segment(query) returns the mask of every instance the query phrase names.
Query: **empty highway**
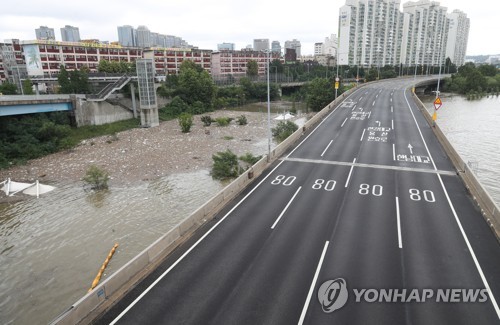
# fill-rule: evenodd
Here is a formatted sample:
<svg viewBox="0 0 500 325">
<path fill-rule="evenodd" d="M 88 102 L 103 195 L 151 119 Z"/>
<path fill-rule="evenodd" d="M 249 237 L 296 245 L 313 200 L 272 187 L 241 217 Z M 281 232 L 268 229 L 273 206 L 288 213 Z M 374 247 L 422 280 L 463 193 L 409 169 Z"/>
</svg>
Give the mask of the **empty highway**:
<svg viewBox="0 0 500 325">
<path fill-rule="evenodd" d="M 500 246 L 467 192 L 446 155 L 406 89 L 413 81 L 392 80 L 362 87 L 352 94 L 296 147 L 278 161 L 194 237 L 177 250 L 154 272 L 97 322 L 103 324 L 471 324 L 500 324 Z M 340 289 L 328 292 L 326 300 L 320 300 L 322 283 L 342 278 L 349 297 L 344 305 L 339 297 Z M 397 290 L 401 295 L 382 301 L 378 300 L 381 290 Z M 409 297 L 411 291 L 428 293 L 424 302 L 421 295 Z M 463 291 L 478 294 L 477 299 L 464 295 Z M 337 303 L 338 310 L 328 310 L 329 303 Z M 370 290 L 370 294 L 360 296 L 363 289 Z"/>
</svg>

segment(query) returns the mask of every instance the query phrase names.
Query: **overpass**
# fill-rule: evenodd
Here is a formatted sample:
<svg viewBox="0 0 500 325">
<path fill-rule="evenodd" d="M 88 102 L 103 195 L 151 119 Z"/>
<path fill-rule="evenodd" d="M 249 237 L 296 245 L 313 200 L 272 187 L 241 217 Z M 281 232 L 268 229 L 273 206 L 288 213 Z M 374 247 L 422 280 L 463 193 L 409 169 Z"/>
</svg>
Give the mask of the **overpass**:
<svg viewBox="0 0 500 325">
<path fill-rule="evenodd" d="M 84 99 L 86 95 L 14 95 L 12 96 L 0 96 L 0 116 L 5 116 L 27 114 L 32 114 L 45 112 L 64 111 L 72 111 L 74 106 L 73 105 L 74 101 L 78 99 Z"/>
<path fill-rule="evenodd" d="M 234 195 L 252 176 L 248 171 L 177 227 L 149 247 L 57 319 L 55 323 L 71 323 L 93 311 L 94 315 L 105 312 L 92 322 L 98 324 L 328 324 L 498 324 L 500 320 L 499 297 L 500 245 L 482 214 L 487 212 L 499 221 L 497 207 L 480 209 L 473 200 L 482 196 L 487 202 L 487 194 L 476 191 L 474 182 L 467 180 L 468 171 L 446 141 L 429 122 L 409 90 L 413 80 L 385 80 L 362 86 L 327 107 L 305 126 L 309 131 L 302 135 L 301 129 L 272 152 L 272 157 L 280 157 L 233 200 L 212 218 L 207 212 Z M 113 292 L 126 292 L 113 307 Z M 133 287 L 117 290 L 122 282 L 131 281 Z M 284 146 L 299 140 L 282 157 Z M 259 172 L 265 162 L 265 158 L 253 167 Z M 140 272 L 157 265 L 147 277 Z M 201 227 L 193 233 L 191 229 L 200 223 Z M 169 255 L 162 261 L 162 251 Z"/>
</svg>

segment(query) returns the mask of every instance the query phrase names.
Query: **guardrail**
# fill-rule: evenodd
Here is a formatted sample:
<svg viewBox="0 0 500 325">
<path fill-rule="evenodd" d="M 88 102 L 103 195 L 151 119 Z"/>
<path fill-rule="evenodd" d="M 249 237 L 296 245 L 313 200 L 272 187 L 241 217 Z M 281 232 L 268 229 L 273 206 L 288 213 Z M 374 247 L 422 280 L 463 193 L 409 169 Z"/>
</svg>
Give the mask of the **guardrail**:
<svg viewBox="0 0 500 325">
<path fill-rule="evenodd" d="M 477 178 L 472 169 L 465 163 L 444 134 L 437 123 L 433 121 L 431 115 L 425 106 L 415 94 L 412 95 L 414 99 L 426 120 L 431 127 L 434 133 L 446 152 L 470 194 L 481 210 L 483 216 L 497 238 L 500 242 L 500 212 L 499 208 Z"/>
<path fill-rule="evenodd" d="M 106 279 L 93 290 L 84 296 L 63 313 L 50 323 L 53 324 L 73 324 L 90 323 L 94 317 L 105 311 L 104 302 L 116 300 L 118 294 L 127 291 L 123 287 L 131 288 L 146 276 L 144 270 L 152 271 L 154 265 L 162 260 L 178 246 L 183 240 L 191 235 L 202 225 L 216 214 L 228 203 L 232 200 L 256 178 L 263 173 L 270 164 L 288 150 L 292 145 L 298 141 L 305 132 L 313 127 L 334 110 L 338 107 L 336 106 L 358 88 L 354 88 L 341 95 L 306 122 L 304 126 L 295 132 L 272 150 L 270 160 L 265 156 L 194 212 L 127 263 Z"/>
</svg>

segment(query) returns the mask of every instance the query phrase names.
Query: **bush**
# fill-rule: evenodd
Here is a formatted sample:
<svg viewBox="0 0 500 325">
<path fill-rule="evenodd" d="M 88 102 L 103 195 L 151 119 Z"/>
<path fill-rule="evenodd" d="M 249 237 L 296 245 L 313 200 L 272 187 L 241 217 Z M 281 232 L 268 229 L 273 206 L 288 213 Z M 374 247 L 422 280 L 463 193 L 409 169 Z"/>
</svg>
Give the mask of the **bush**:
<svg viewBox="0 0 500 325">
<path fill-rule="evenodd" d="M 222 126 L 221 127 L 229 125 L 229 124 L 232 120 L 232 118 L 226 117 L 218 117 L 220 118 L 216 118 L 215 121 L 218 125 L 218 126 Z"/>
<path fill-rule="evenodd" d="M 179 124 L 183 133 L 187 133 L 190 132 L 190 129 L 193 123 L 193 119 L 192 115 L 187 113 L 183 113 L 178 117 Z"/>
<path fill-rule="evenodd" d="M 214 120 L 212 119 L 210 115 L 203 115 L 205 116 L 201 116 L 201 118 L 200 118 L 203 123 L 204 126 L 210 126 L 211 124 Z"/>
<path fill-rule="evenodd" d="M 212 156 L 213 160 L 213 164 L 211 174 L 212 178 L 215 179 L 222 180 L 237 177 L 240 173 L 241 169 L 238 163 L 238 158 L 233 152 L 228 149 L 224 152 L 219 152 Z"/>
<path fill-rule="evenodd" d="M 259 161 L 262 157 L 263 156 L 255 156 L 251 153 L 247 153 L 244 155 L 239 157 L 240 160 L 250 165 L 253 165 Z"/>
<path fill-rule="evenodd" d="M 87 170 L 85 176 L 83 177 L 83 181 L 90 185 L 91 189 L 98 190 L 105 189 L 109 188 L 108 187 L 109 176 L 107 172 L 94 165 L 91 165 Z"/>
<path fill-rule="evenodd" d="M 284 140 L 298 129 L 298 127 L 294 122 L 290 121 L 280 121 L 275 128 L 272 128 L 272 134 L 278 142 L 282 142 Z"/>
<path fill-rule="evenodd" d="M 243 115 L 239 116 L 236 120 L 236 122 L 240 125 L 246 125 L 248 123 L 247 119 L 245 115 Z"/>
</svg>

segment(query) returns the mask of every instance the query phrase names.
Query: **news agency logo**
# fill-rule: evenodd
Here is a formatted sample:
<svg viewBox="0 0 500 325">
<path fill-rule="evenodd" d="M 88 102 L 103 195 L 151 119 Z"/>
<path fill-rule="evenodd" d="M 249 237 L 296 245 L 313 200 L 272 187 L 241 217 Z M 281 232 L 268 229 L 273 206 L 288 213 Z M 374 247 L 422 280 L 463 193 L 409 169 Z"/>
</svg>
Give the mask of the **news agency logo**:
<svg viewBox="0 0 500 325">
<path fill-rule="evenodd" d="M 347 301 L 348 297 L 348 293 L 346 281 L 342 278 L 338 278 L 334 280 L 329 280 L 323 283 L 320 287 L 318 291 L 318 298 L 324 312 L 326 313 L 330 313 L 343 307 Z"/>
<path fill-rule="evenodd" d="M 488 301 L 489 294 L 487 289 L 461 289 L 455 288 L 451 289 L 446 289 L 352 289 L 355 303 L 423 303 L 427 302 L 438 303 L 483 303 Z M 336 278 L 338 279 L 325 281 L 318 289 L 318 299 L 324 313 L 330 313 L 343 307 L 347 302 L 349 294 L 346 280 L 342 278 Z"/>
</svg>

